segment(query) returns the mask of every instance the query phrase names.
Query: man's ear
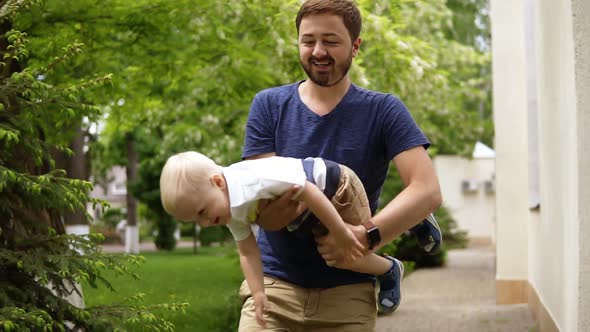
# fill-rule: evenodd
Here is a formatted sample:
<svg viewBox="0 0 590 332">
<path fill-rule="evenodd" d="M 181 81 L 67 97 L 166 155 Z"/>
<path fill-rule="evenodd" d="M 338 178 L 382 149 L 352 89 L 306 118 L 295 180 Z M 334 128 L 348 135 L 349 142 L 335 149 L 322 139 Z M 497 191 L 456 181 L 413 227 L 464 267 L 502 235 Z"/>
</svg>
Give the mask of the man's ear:
<svg viewBox="0 0 590 332">
<path fill-rule="evenodd" d="M 211 177 L 212 184 L 213 184 L 223 190 L 227 187 L 226 186 L 225 180 L 223 176 L 219 174 L 216 174 Z"/>
<path fill-rule="evenodd" d="M 359 37 L 353 42 L 352 47 L 352 56 L 355 57 L 357 56 L 360 49 L 360 46 L 362 42 L 362 39 Z"/>
</svg>

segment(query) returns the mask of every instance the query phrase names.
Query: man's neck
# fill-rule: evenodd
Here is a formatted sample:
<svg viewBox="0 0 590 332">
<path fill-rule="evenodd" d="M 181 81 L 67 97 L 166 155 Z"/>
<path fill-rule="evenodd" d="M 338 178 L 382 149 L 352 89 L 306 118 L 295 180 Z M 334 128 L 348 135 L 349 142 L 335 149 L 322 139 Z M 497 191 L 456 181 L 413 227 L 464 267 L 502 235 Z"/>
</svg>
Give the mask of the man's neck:
<svg viewBox="0 0 590 332">
<path fill-rule="evenodd" d="M 341 100 L 348 91 L 350 87 L 351 83 L 350 78 L 347 76 L 335 85 L 328 87 L 324 87 L 317 84 L 308 79 L 299 86 L 299 94 L 303 100 L 311 100 L 324 103 L 329 103 Z"/>
</svg>

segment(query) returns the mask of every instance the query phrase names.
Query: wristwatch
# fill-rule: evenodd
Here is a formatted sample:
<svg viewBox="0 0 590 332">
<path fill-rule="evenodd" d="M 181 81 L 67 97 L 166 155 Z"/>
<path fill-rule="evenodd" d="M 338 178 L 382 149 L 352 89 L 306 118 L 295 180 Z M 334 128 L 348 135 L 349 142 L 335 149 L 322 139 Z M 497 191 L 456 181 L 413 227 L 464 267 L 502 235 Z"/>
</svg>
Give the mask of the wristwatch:
<svg viewBox="0 0 590 332">
<path fill-rule="evenodd" d="M 367 238 L 368 242 L 368 250 L 372 250 L 381 242 L 381 238 L 379 230 L 370 219 L 362 224 L 366 229 Z"/>
</svg>

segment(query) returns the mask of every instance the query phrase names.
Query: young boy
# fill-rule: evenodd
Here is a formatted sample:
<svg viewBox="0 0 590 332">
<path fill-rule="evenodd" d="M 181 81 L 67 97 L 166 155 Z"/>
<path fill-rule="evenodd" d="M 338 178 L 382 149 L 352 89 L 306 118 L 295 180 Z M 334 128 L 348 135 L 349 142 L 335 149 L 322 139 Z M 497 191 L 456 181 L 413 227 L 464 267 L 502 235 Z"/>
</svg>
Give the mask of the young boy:
<svg viewBox="0 0 590 332">
<path fill-rule="evenodd" d="M 294 199 L 304 201 L 309 210 L 286 227 L 290 231 L 295 231 L 304 224 L 309 213 L 313 213 L 322 224 L 313 225 L 315 232 L 329 232 L 337 236 L 340 246 L 340 253 L 350 263 L 342 267 L 357 272 L 376 275 L 380 283 L 379 304 L 381 313 L 394 311 L 399 303 L 400 294 L 394 290 L 396 284 L 403 276 L 403 264 L 398 260 L 389 256 L 383 257 L 373 254 L 363 256 L 364 248 L 344 223 L 357 225 L 371 218 L 368 200 L 361 181 L 352 170 L 345 166 L 319 158 L 298 159 L 282 157 L 274 157 L 239 162 L 226 167 L 220 166 L 207 157 L 197 152 L 185 152 L 170 157 L 163 168 L 160 180 L 161 199 L 165 210 L 179 220 L 198 223 L 202 227 L 227 225 L 237 243 L 241 266 L 255 303 L 257 322 L 265 327 L 263 313 L 270 305 L 264 293 L 263 276 L 260 253 L 250 225 L 256 221 L 259 200 L 276 198 L 296 184 L 301 187 Z M 414 233 L 424 238 L 419 243 L 424 243 L 432 249 L 432 231 L 423 230 Z M 434 238 L 439 239 L 435 246 L 440 245 L 440 231 L 435 221 L 428 226 L 436 225 Z"/>
</svg>

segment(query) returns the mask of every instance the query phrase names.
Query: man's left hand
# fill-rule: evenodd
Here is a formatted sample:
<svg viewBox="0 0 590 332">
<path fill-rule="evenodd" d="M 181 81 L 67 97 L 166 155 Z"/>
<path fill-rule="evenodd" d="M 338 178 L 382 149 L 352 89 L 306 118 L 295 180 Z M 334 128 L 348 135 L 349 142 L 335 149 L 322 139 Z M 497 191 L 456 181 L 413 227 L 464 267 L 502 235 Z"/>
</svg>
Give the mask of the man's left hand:
<svg viewBox="0 0 590 332">
<path fill-rule="evenodd" d="M 337 256 L 339 245 L 334 236 L 329 233 L 324 235 L 316 235 L 315 238 L 317 245 L 318 251 L 328 266 L 340 268 L 350 265 L 350 262 L 346 262 L 344 257 Z M 353 233 L 357 239 L 365 248 L 363 252 L 365 256 L 373 251 L 367 250 L 368 244 L 365 227 L 361 225 L 356 225 L 346 224 Z"/>
</svg>

